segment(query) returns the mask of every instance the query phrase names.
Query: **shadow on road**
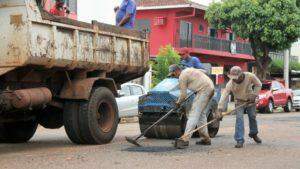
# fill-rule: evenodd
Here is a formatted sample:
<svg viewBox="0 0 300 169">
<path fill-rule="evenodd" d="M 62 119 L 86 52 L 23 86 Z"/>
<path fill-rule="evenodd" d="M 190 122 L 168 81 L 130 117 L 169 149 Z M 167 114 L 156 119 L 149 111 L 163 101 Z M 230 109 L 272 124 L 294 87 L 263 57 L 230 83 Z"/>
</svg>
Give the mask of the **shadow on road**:
<svg viewBox="0 0 300 169">
<path fill-rule="evenodd" d="M 50 149 L 68 148 L 73 147 L 80 146 L 78 145 L 72 144 L 71 142 L 63 140 L 34 140 L 27 143 L 19 144 L 0 144 L 0 155 L 4 154 L 6 155 L 12 153 L 31 153 L 37 150 L 42 150 L 44 149 L 48 151 Z"/>
<path fill-rule="evenodd" d="M 138 152 L 153 153 L 160 153 L 165 152 L 176 151 L 177 149 L 173 147 L 159 146 L 148 146 L 146 147 L 131 147 L 121 150 L 123 151 L 134 152 Z"/>
</svg>

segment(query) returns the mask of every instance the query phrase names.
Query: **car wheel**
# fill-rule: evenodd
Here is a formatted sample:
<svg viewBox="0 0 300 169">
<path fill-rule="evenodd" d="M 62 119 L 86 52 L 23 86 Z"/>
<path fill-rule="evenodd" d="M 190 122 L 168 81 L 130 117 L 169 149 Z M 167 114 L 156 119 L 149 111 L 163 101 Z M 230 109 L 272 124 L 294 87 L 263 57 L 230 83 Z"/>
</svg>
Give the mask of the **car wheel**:
<svg viewBox="0 0 300 169">
<path fill-rule="evenodd" d="M 300 109 L 296 109 L 297 113 L 298 111 L 299 113 Z"/>
<path fill-rule="evenodd" d="M 284 107 L 284 111 L 287 112 L 291 112 L 292 108 L 292 103 L 291 99 L 288 99 L 288 100 L 285 106 Z"/>
<path fill-rule="evenodd" d="M 274 109 L 274 104 L 272 100 L 269 100 L 268 105 L 265 109 L 265 112 L 270 114 L 273 113 Z"/>
</svg>

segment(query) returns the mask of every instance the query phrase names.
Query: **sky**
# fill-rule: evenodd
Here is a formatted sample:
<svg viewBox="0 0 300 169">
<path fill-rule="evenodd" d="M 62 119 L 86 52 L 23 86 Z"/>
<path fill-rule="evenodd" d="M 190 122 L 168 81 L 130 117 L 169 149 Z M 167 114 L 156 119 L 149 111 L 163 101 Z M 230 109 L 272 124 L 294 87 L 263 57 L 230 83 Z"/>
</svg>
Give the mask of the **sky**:
<svg viewBox="0 0 300 169">
<path fill-rule="evenodd" d="M 123 0 L 78 0 L 78 19 L 82 21 L 89 22 L 93 21 L 91 20 L 96 20 L 100 22 L 111 24 L 115 24 L 115 20 L 114 7 L 119 5 L 122 1 Z M 209 3 L 213 1 L 214 0 L 191 0 L 193 1 L 204 5 L 208 5 Z"/>
</svg>

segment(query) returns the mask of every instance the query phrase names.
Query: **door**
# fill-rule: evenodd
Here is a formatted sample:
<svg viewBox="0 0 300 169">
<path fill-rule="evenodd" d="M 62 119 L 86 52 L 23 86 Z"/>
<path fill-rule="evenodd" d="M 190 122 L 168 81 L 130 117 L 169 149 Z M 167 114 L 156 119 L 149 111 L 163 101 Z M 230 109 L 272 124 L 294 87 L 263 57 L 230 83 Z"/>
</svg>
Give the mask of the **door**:
<svg viewBox="0 0 300 169">
<path fill-rule="evenodd" d="M 276 83 L 278 84 L 279 88 L 279 99 L 280 105 L 285 105 L 286 103 L 286 93 L 285 88 L 281 83 L 277 82 Z"/>
<path fill-rule="evenodd" d="M 280 84 L 278 82 L 274 81 L 272 84 L 272 92 L 275 106 L 278 107 L 276 106 L 282 105 L 282 98 L 281 100 L 282 94 L 282 90 Z"/>
<path fill-rule="evenodd" d="M 192 26 L 193 28 L 192 23 L 184 21 L 181 21 L 180 24 L 180 47 L 192 47 L 192 29 L 193 31 Z"/>
<path fill-rule="evenodd" d="M 131 93 L 133 98 L 131 99 L 133 99 L 132 104 L 133 104 L 132 107 L 130 114 L 130 116 L 137 116 L 138 114 L 138 105 L 139 97 L 143 95 L 144 93 L 144 91 L 142 87 L 137 85 L 133 85 L 129 87 L 131 87 Z"/>
<path fill-rule="evenodd" d="M 119 115 L 120 118 L 129 117 L 132 113 L 135 107 L 134 103 L 135 101 L 135 96 L 132 96 L 131 92 L 130 85 L 124 85 L 122 86 L 121 87 L 121 91 L 123 95 L 123 96 L 116 98 L 116 100 L 118 105 Z"/>
</svg>

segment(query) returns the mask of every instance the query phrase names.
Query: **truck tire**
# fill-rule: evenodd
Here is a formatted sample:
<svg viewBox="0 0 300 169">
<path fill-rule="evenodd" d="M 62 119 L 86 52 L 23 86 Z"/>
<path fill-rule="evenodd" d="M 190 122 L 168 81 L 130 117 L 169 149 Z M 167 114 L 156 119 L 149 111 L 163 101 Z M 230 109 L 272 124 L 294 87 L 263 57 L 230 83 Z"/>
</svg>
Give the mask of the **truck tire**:
<svg viewBox="0 0 300 169">
<path fill-rule="evenodd" d="M 28 141 L 32 138 L 36 131 L 38 124 L 35 119 L 34 120 L 22 121 L 5 123 L 1 123 L 0 126 L 0 142 L 3 143 L 24 143 Z"/>
<path fill-rule="evenodd" d="M 84 143 L 82 137 L 80 136 L 79 123 L 79 110 L 80 102 L 70 101 L 69 101 L 65 103 L 63 115 L 63 122 L 65 129 L 67 135 L 72 142 L 78 144 L 82 144 Z"/>
<path fill-rule="evenodd" d="M 118 125 L 119 120 L 117 103 L 113 94 L 108 88 L 103 87 L 99 87 L 92 90 L 91 96 L 89 101 L 81 102 L 79 106 L 79 111 L 78 115 L 79 119 L 79 132 L 82 137 L 84 144 L 102 144 L 109 143 L 115 136 Z"/>
<path fill-rule="evenodd" d="M 284 107 L 284 111 L 287 112 L 291 112 L 292 110 L 292 106 L 293 108 L 292 104 L 292 100 L 289 98 L 285 106 Z"/>
<path fill-rule="evenodd" d="M 50 129 L 57 129 L 62 127 L 63 125 L 63 110 L 59 108 L 51 106 L 48 106 L 38 112 L 38 116 L 37 119 L 39 124 L 45 128 Z"/>
</svg>

